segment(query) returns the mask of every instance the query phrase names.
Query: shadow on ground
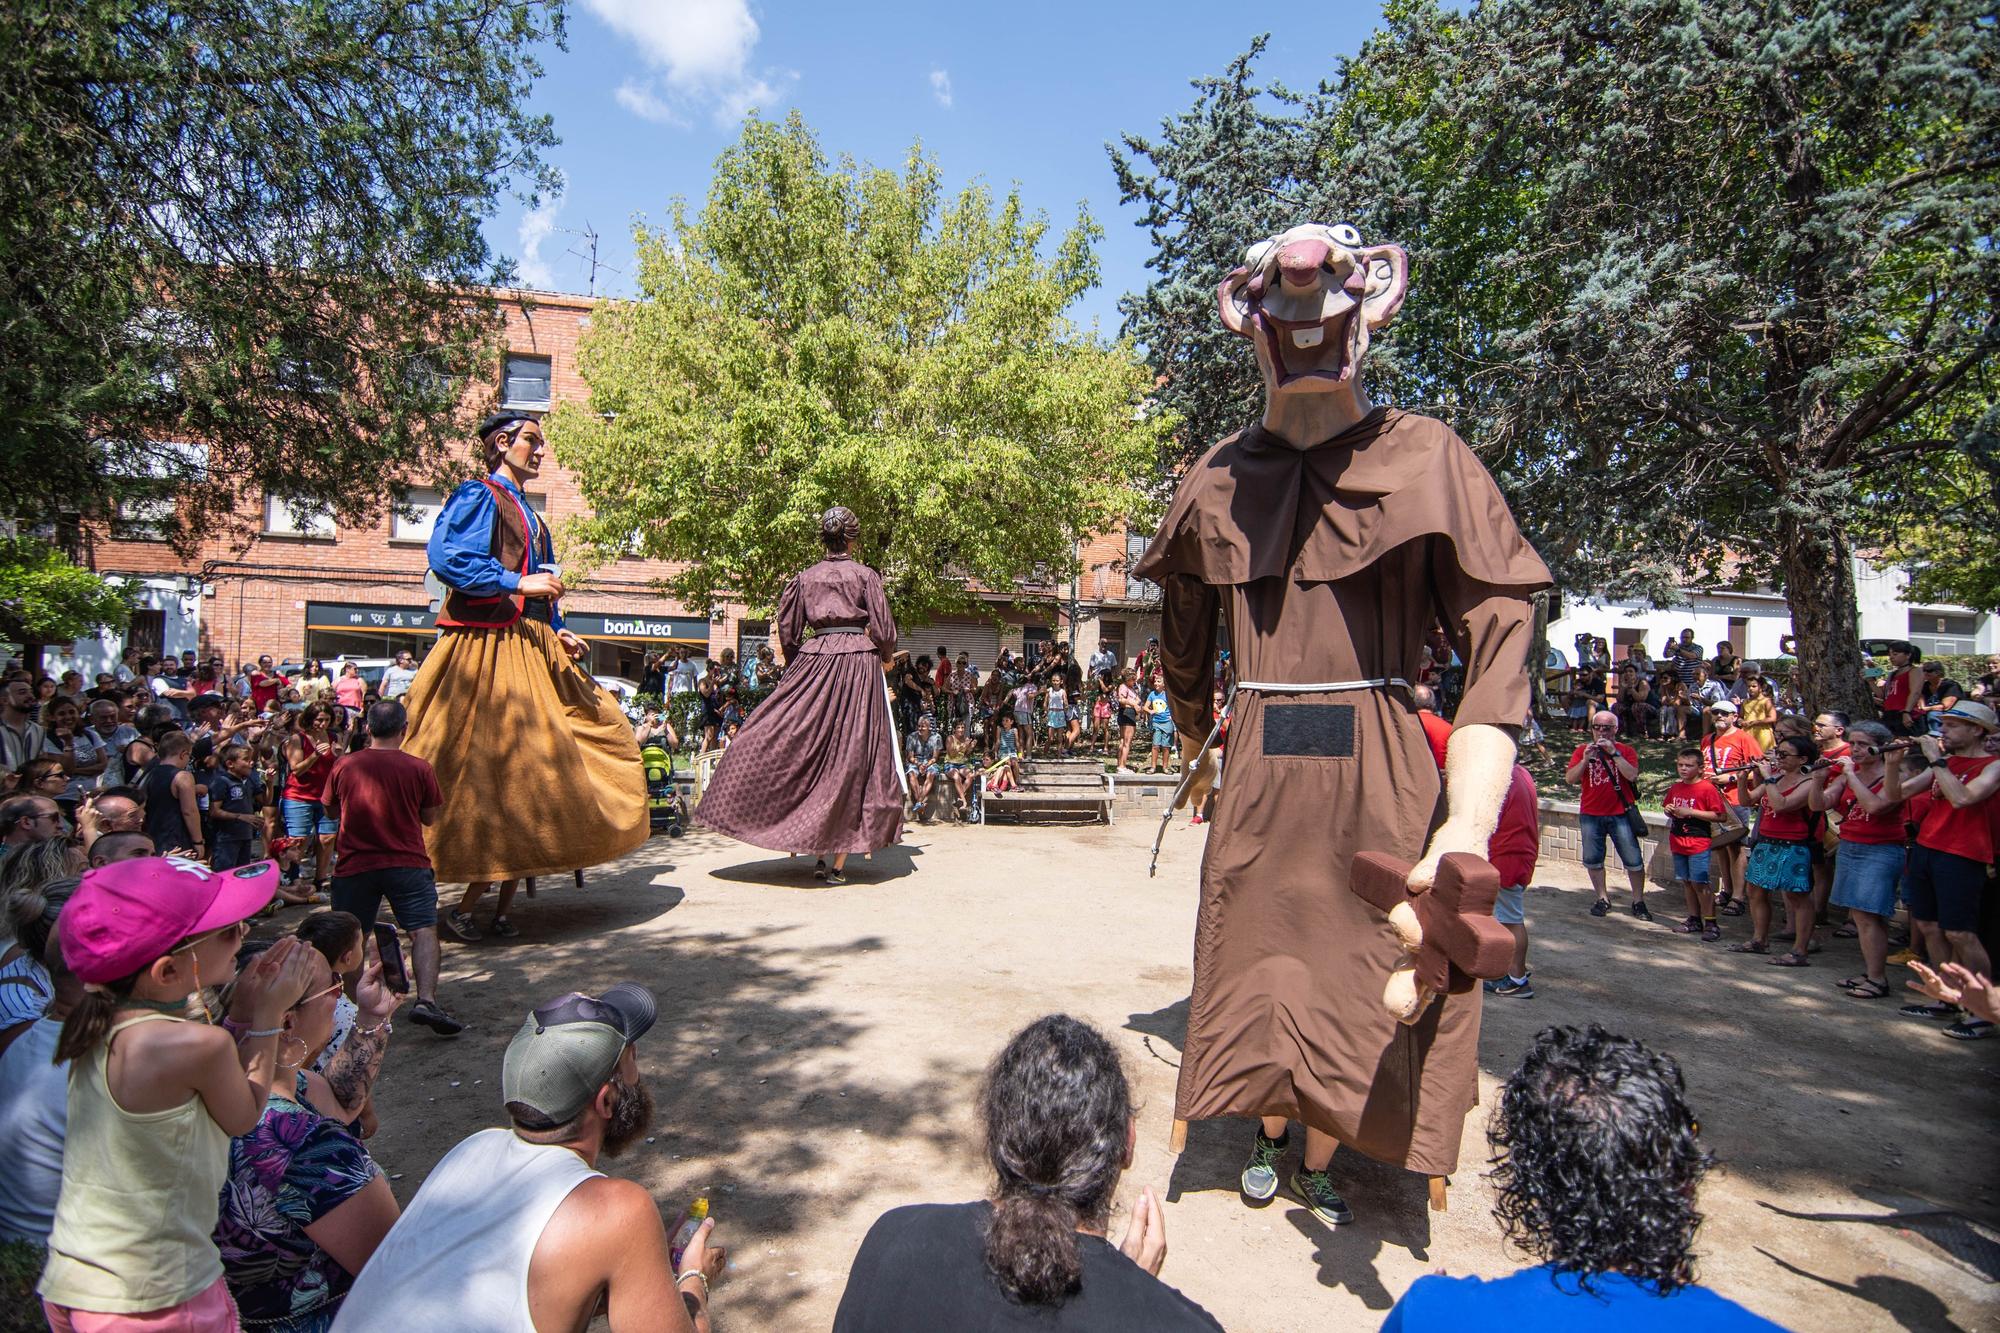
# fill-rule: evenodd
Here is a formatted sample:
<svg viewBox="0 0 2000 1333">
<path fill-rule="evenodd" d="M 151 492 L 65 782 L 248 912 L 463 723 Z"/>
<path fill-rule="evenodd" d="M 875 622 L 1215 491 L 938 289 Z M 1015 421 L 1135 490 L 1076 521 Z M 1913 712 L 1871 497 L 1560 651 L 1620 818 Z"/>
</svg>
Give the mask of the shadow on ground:
<svg viewBox="0 0 2000 1333">
<path fill-rule="evenodd" d="M 439 1159 L 477 1123 L 503 1124 L 498 1072 L 505 1046 L 530 1008 L 567 990 L 633 980 L 652 988 L 659 1002 L 659 1023 L 639 1046 L 640 1063 L 657 1105 L 655 1133 L 621 1160 L 599 1166 L 642 1182 L 654 1193 L 669 1221 L 697 1194 L 708 1195 L 736 1238 L 790 1237 L 811 1210 L 815 1174 L 840 1155 L 868 1156 L 863 1139 L 959 1146 L 946 1126 L 947 1098 L 968 1072 L 933 1060 L 926 1078 L 891 1087 L 842 1054 L 864 1029 L 826 1008 L 846 958 L 882 948 L 879 936 L 858 933 L 837 946 L 793 947 L 784 931 L 679 933 L 670 916 L 685 896 L 656 866 L 627 863 L 617 871 L 598 870 L 581 892 L 565 882 L 512 912 L 522 938 L 447 946 L 440 998 L 473 1028 L 448 1043 L 414 1029 L 393 1048 L 375 1095 L 382 1128 L 369 1145 L 404 1203 Z M 781 1279 L 739 1287 L 732 1297 L 731 1322 L 740 1329 L 768 1326 L 800 1294 Z"/>
</svg>

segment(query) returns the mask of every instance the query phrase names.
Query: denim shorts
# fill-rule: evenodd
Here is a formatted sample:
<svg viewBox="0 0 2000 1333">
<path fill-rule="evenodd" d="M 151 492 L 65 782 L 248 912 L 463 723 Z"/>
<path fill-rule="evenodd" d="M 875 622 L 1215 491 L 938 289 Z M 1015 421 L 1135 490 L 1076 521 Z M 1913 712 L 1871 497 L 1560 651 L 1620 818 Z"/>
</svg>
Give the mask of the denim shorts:
<svg viewBox="0 0 2000 1333">
<path fill-rule="evenodd" d="M 338 831 L 338 820 L 328 815 L 322 802 L 301 800 L 287 797 L 280 802 L 286 834 L 292 837 L 305 837 L 314 835 L 331 836 Z"/>
<path fill-rule="evenodd" d="M 437 920 L 437 895 L 434 871 L 428 867 L 386 867 L 350 875 L 335 875 L 331 888 L 331 905 L 334 910 L 349 912 L 361 921 L 364 932 L 372 930 L 382 901 L 386 898 L 398 924 L 405 933 L 436 926 Z"/>
<path fill-rule="evenodd" d="M 1627 870 L 1639 870 L 1643 864 L 1640 846 L 1623 813 L 1611 815 L 1580 814 L 1583 865 L 1587 868 L 1600 869 L 1604 867 L 1607 834 L 1615 846 L 1621 863 Z"/>
<path fill-rule="evenodd" d="M 1711 877 L 1710 869 L 1711 853 L 1708 849 L 1694 853 L 1672 852 L 1675 879 L 1696 884 L 1709 884 Z"/>
<path fill-rule="evenodd" d="M 1525 925 L 1525 885 L 1501 887 L 1498 892 L 1492 914 L 1495 921 L 1504 925 Z"/>
<path fill-rule="evenodd" d="M 1896 906 L 1897 890 L 1905 862 L 1905 850 L 1902 844 L 1877 844 L 1842 841 L 1836 859 L 1830 902 L 1835 905 L 1884 917 L 1892 916 Z"/>
</svg>

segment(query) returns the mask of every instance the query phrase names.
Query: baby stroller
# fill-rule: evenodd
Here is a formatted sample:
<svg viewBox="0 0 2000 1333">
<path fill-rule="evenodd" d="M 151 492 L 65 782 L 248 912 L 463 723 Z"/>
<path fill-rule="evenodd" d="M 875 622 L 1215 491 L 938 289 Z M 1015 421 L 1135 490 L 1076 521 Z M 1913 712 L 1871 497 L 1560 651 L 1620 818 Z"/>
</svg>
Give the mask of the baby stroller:
<svg viewBox="0 0 2000 1333">
<path fill-rule="evenodd" d="M 671 753 L 657 744 L 649 744 L 641 749 L 641 759 L 644 766 L 651 828 L 655 831 L 664 829 L 670 837 L 677 838 L 683 836 L 688 820 L 687 805 L 673 779 L 673 763 Z"/>
</svg>

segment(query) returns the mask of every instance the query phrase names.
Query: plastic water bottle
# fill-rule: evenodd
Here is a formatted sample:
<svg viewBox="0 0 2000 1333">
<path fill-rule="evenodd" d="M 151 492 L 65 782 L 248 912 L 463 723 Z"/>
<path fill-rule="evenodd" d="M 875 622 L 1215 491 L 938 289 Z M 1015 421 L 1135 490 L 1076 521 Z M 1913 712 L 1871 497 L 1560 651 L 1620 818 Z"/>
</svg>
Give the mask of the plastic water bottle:
<svg viewBox="0 0 2000 1333">
<path fill-rule="evenodd" d="M 675 1271 L 679 1271 L 683 1253 L 708 1215 L 709 1209 L 709 1199 L 705 1195 L 696 1197 L 689 1211 L 687 1218 L 672 1239 L 670 1250 L 671 1265 Z"/>
</svg>

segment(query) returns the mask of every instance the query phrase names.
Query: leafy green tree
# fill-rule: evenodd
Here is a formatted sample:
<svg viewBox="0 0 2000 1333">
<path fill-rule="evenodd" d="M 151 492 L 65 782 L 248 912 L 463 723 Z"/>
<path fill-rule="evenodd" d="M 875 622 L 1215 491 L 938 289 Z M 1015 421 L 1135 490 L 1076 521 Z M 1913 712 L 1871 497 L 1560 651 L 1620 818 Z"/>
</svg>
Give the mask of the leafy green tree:
<svg viewBox="0 0 2000 1333">
<path fill-rule="evenodd" d="M 555 141 L 548 120 L 524 110 L 537 41 L 562 39 L 562 6 L 530 0 L 20 0 L 0 13 L 0 321 L 8 351 L 0 360 L 0 472 L 8 477 L 0 516 L 87 526 L 124 500 L 172 501 L 166 532 L 183 547 L 226 522 L 241 498 L 271 491 L 352 522 L 381 507 L 390 476 L 422 464 L 464 433 L 457 417 L 467 375 L 485 377 L 496 312 L 492 299 L 466 290 L 506 279 L 479 232 L 510 178 L 533 193 L 554 183 L 539 154 Z"/>
<path fill-rule="evenodd" d="M 70 642 L 105 628 L 123 629 L 130 621 L 130 603 L 126 591 L 77 566 L 47 543 L 33 538 L 0 538 L 0 641 L 22 645 L 30 662 L 38 658 L 41 645 Z"/>
<path fill-rule="evenodd" d="M 2000 284 L 2000 116 L 1995 26 L 1966 0 L 1875 6 L 1823 0 L 1629 0 L 1486 4 L 1455 14 L 1424 0 L 1391 5 L 1386 26 L 1301 115 L 1297 133 L 1329 147 L 1299 216 L 1341 217 L 1412 248 L 1412 295 L 1390 336 L 1387 383 L 1398 401 L 1444 414 L 1486 457 L 1536 542 L 1566 584 L 1658 595 L 1684 583 L 1768 580 L 1784 588 L 1801 644 L 1802 689 L 1818 705 L 1866 713 L 1850 555 L 1923 518 L 1917 482 L 1939 468 L 1965 470 L 1958 538 L 1988 544 L 2000 516 L 1991 485 L 2000 415 L 1987 373 L 2000 338 L 1993 297 Z"/>
<path fill-rule="evenodd" d="M 1039 570 L 1059 579 L 1075 566 L 1074 538 L 1109 526 L 1145 504 L 1134 485 L 1155 461 L 1173 419 L 1144 405 L 1152 377 L 1128 344 L 1106 346 L 1065 319 L 1063 311 L 1097 280 L 1096 226 L 1084 215 L 1044 253 L 1049 223 L 975 184 L 946 199 L 935 161 L 914 149 L 900 172 L 828 160 L 796 112 L 781 125 L 753 118 L 717 163 L 707 203 L 697 218 L 677 201 L 670 229 L 637 231 L 639 299 L 598 313 L 578 352 L 591 403 L 558 407 L 547 424 L 552 445 L 596 511 L 575 533 L 599 559 L 630 551 L 684 564 L 668 591 L 698 612 L 731 595 L 768 608 L 789 575 L 818 557 L 817 517 L 836 502 L 852 508 L 863 526 L 863 557 L 884 571 L 897 617 L 912 623 L 977 606 L 974 585 L 1005 590 Z"/>
</svg>

